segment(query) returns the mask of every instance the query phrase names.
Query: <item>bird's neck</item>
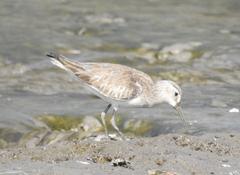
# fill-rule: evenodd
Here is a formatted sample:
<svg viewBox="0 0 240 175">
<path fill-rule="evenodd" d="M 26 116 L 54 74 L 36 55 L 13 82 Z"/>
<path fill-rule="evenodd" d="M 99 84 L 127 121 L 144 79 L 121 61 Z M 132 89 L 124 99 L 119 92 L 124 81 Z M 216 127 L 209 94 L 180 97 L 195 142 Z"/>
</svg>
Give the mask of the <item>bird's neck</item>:
<svg viewBox="0 0 240 175">
<path fill-rule="evenodd" d="M 151 106 L 162 103 L 163 102 L 165 102 L 164 95 L 164 89 L 160 88 L 159 89 L 159 84 L 155 83 L 157 84 L 154 84 L 153 89 L 151 95 L 147 97 L 147 100 L 149 104 L 149 106 Z"/>
</svg>

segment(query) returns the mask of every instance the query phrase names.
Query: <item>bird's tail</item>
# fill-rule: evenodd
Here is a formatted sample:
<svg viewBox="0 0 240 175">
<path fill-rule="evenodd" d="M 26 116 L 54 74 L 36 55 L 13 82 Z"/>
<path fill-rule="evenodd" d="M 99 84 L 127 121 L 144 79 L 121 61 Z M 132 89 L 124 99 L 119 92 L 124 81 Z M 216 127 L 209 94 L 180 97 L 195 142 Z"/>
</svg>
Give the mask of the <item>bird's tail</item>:
<svg viewBox="0 0 240 175">
<path fill-rule="evenodd" d="M 73 61 L 68 60 L 65 56 L 50 52 L 51 53 L 49 53 L 45 55 L 51 58 L 51 62 L 55 65 L 69 72 L 75 73 L 84 69 L 82 67 L 80 64 L 81 63 L 77 63 Z"/>
</svg>

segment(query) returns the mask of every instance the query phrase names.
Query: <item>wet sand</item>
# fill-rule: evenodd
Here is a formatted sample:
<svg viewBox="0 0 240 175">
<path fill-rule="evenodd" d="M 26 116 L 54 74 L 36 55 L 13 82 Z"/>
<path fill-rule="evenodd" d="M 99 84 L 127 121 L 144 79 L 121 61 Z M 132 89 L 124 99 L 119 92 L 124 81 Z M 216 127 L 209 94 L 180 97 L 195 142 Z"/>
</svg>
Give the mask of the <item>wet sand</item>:
<svg viewBox="0 0 240 175">
<path fill-rule="evenodd" d="M 147 174 L 154 170 L 162 171 L 185 175 L 205 175 L 209 174 L 222 175 L 239 175 L 240 171 L 239 156 L 240 158 L 240 134 L 228 133 L 230 134 L 207 134 L 203 136 L 192 136 L 181 134 L 170 134 L 149 138 L 132 138 L 127 141 L 122 141 L 106 140 L 96 141 L 94 137 L 86 138 L 80 141 L 68 141 L 60 142 L 48 145 L 31 148 L 21 147 L 0 150 L 0 174 L 55 174 L 59 175 L 66 174 L 72 175 L 76 174 L 89 174 L 93 175 L 106 174 Z M 113 165 L 117 158 L 121 163 Z"/>
</svg>

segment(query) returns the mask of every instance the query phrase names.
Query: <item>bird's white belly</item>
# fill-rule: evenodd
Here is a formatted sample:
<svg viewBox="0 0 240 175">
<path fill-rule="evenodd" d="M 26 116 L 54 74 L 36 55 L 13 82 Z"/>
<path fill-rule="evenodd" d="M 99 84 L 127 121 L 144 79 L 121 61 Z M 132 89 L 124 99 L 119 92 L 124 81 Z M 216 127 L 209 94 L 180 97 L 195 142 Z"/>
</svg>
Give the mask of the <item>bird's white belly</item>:
<svg viewBox="0 0 240 175">
<path fill-rule="evenodd" d="M 135 98 L 129 101 L 128 102 L 128 106 L 137 106 L 135 107 L 149 106 L 149 105 L 146 101 L 145 99 L 144 101 L 144 97 L 143 99 L 140 95 L 140 97 Z"/>
<path fill-rule="evenodd" d="M 105 96 L 102 94 L 96 89 L 92 87 L 87 86 L 89 85 L 84 84 L 85 89 L 90 92 L 97 96 L 106 102 L 113 105 L 113 106 L 117 108 L 120 107 L 150 107 L 154 105 L 149 103 L 148 102 L 143 96 L 139 96 L 135 98 L 128 100 L 116 100 L 109 97 Z"/>
<path fill-rule="evenodd" d="M 118 107 L 119 106 L 132 107 L 130 106 L 134 107 L 138 107 L 149 106 L 149 104 L 140 96 L 130 100 L 115 100 L 111 98 L 109 98 L 103 95 L 98 91 L 95 89 L 94 89 L 91 87 L 84 85 L 86 86 L 84 86 L 86 90 L 91 92 L 103 100 L 113 105 L 114 106 Z"/>
</svg>

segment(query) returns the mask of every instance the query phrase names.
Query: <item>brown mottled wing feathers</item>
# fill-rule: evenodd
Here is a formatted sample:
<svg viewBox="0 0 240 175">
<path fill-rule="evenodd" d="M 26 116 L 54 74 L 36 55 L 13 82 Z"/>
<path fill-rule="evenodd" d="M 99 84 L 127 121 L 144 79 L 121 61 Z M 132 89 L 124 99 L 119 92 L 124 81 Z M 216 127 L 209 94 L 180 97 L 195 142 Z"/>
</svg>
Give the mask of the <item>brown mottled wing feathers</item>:
<svg viewBox="0 0 240 175">
<path fill-rule="evenodd" d="M 87 83 L 99 90 L 99 92 L 105 96 L 109 97 L 116 100 L 128 100 L 133 98 L 140 94 L 142 90 L 142 88 L 137 86 L 137 81 L 133 75 L 131 71 L 115 70 L 110 67 L 106 69 L 97 68 L 97 70 L 96 71 L 100 74 L 96 74 L 92 75 L 90 81 Z"/>
<path fill-rule="evenodd" d="M 75 61 L 71 61 L 65 58 L 66 57 L 59 56 L 57 59 L 69 70 L 72 72 L 82 80 L 85 82 L 88 82 L 90 79 L 90 77 L 84 69 L 82 64 Z"/>
<path fill-rule="evenodd" d="M 129 100 L 134 98 L 141 94 L 144 89 L 145 84 L 152 84 L 152 79 L 148 75 L 135 69 L 125 66 L 116 64 L 104 63 L 79 63 L 64 59 L 60 61 L 64 66 L 70 70 L 86 84 L 90 87 L 98 91 L 102 95 L 106 97 L 110 98 L 114 100 Z"/>
</svg>

